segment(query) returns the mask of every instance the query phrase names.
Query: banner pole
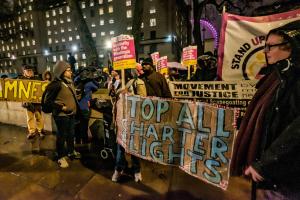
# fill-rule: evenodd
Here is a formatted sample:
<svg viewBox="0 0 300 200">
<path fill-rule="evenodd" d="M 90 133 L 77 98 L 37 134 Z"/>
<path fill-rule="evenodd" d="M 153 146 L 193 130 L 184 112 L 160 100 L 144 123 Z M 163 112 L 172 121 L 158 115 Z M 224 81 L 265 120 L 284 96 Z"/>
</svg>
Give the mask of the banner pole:
<svg viewBox="0 0 300 200">
<path fill-rule="evenodd" d="M 190 72 L 190 70 L 191 66 L 189 65 L 188 65 L 188 78 L 186 79 L 190 80 L 190 74 L 191 76 Z"/>
<path fill-rule="evenodd" d="M 122 80 L 121 78 L 122 84 L 122 89 L 125 89 L 125 77 L 126 79 L 125 74 L 125 69 L 122 69 L 121 72 Z"/>
</svg>

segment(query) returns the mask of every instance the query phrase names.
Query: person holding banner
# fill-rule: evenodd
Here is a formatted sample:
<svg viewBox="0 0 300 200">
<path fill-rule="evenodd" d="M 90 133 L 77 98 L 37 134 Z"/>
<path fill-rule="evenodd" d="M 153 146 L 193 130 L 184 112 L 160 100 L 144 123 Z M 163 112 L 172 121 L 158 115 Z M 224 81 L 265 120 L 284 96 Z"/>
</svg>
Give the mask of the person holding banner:
<svg viewBox="0 0 300 200">
<path fill-rule="evenodd" d="M 130 94 L 143 96 L 147 96 L 146 88 L 145 85 L 144 81 L 140 78 L 144 73 L 142 69 L 141 65 L 137 64 L 135 70 L 133 70 L 134 74 L 133 75 L 134 78 L 129 81 L 128 82 L 125 87 L 125 91 L 130 93 Z M 128 163 L 127 162 L 125 156 L 125 149 L 119 144 L 117 144 L 117 151 L 115 169 L 114 173 L 112 177 L 112 181 L 115 182 L 119 181 L 124 169 L 126 168 Z M 132 169 L 134 173 L 134 178 L 136 183 L 142 181 L 142 176 L 140 170 L 140 160 L 137 156 L 131 155 Z M 119 94 L 119 90 L 117 93 Z"/>
<path fill-rule="evenodd" d="M 294 21 L 275 29 L 271 30 L 266 37 L 265 50 L 264 48 L 267 64 L 268 72 L 257 84 L 258 89 L 247 110 L 240 127 L 235 144 L 233 157 L 231 163 L 231 173 L 234 175 L 240 175 L 244 174 L 250 177 L 253 181 L 257 183 L 258 193 L 263 199 L 300 199 L 300 157 L 299 153 L 300 145 L 300 54 L 300 21 Z M 256 191 L 255 186 L 252 190 Z"/>
<path fill-rule="evenodd" d="M 44 138 L 45 135 L 43 134 L 44 122 L 43 117 L 41 111 L 41 104 L 39 103 L 24 102 L 22 105 L 26 110 L 27 122 L 28 132 L 27 137 L 28 139 L 32 139 L 36 136 L 38 135 L 42 138 Z M 23 75 L 22 79 L 38 80 L 34 75 L 33 67 L 26 65 L 23 70 Z"/>
</svg>

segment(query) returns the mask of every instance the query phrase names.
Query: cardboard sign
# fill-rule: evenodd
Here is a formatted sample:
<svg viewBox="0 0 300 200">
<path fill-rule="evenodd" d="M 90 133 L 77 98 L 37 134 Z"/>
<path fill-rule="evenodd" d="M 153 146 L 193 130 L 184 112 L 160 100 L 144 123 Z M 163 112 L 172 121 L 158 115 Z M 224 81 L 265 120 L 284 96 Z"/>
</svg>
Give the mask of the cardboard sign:
<svg viewBox="0 0 300 200">
<path fill-rule="evenodd" d="M 261 68 L 265 66 L 265 56 L 263 50 L 265 43 L 265 37 L 270 30 L 296 20 L 300 20 L 300 9 L 274 15 L 255 17 L 247 17 L 235 15 L 227 13 L 223 14 L 222 25 L 219 48 L 218 51 L 218 74 L 224 81 L 237 80 L 252 80 L 261 78 L 258 74 Z"/>
<path fill-rule="evenodd" d="M 162 74 L 168 74 L 168 63 L 167 56 L 164 56 L 160 58 L 157 60 L 157 65 L 156 67 L 158 72 L 160 72 Z"/>
<path fill-rule="evenodd" d="M 196 82 L 190 82 L 192 81 L 187 82 L 173 81 L 169 82 L 169 87 L 173 97 L 175 98 L 190 99 L 196 99 L 200 101 L 215 104 L 222 105 L 230 107 L 245 108 L 248 106 L 256 91 L 255 86 L 257 82 L 256 80 L 245 80 L 243 81 L 218 81 Z"/>
<path fill-rule="evenodd" d="M 45 89 L 49 82 L 24 79 L 0 79 L 0 100 L 3 101 L 12 101 L 27 102 L 40 103 L 42 95 L 45 90 Z"/>
<path fill-rule="evenodd" d="M 184 48 L 183 47 L 182 57 L 182 61 L 184 66 L 189 66 L 198 64 L 197 63 L 197 46 L 189 46 Z"/>
<path fill-rule="evenodd" d="M 225 109 L 198 102 L 178 101 L 167 100 L 155 97 L 150 98 L 146 98 L 138 96 L 132 96 L 122 95 L 120 99 L 117 103 L 117 141 L 125 148 L 126 152 L 147 160 L 164 164 L 176 165 L 185 172 L 200 179 L 223 189 L 227 189 L 229 177 L 229 168 L 232 151 L 232 147 L 236 131 L 235 124 L 235 117 L 238 111 L 233 109 Z"/>
<path fill-rule="evenodd" d="M 153 63 L 156 67 L 157 63 L 157 62 L 160 57 L 160 56 L 159 52 L 155 52 L 151 54 L 151 57 L 153 61 Z"/>
<path fill-rule="evenodd" d="M 118 70 L 131 68 L 135 68 L 136 64 L 135 52 L 134 39 L 132 36 L 126 35 L 119 35 L 121 36 L 114 37 L 110 40 L 112 40 L 112 50 L 113 62 L 113 66 L 114 70 Z"/>
</svg>

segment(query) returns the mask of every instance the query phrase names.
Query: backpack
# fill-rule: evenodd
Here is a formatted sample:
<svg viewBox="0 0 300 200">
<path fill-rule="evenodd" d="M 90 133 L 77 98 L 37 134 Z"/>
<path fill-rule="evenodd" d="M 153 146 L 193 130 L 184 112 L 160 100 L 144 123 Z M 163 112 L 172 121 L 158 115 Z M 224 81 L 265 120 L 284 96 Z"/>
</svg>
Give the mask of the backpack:
<svg viewBox="0 0 300 200">
<path fill-rule="evenodd" d="M 42 111 L 45 113 L 51 113 L 53 112 L 53 108 L 54 102 L 57 96 L 60 89 L 61 85 L 60 81 L 58 81 L 54 80 L 49 83 L 46 88 L 42 95 L 41 103 Z"/>
</svg>

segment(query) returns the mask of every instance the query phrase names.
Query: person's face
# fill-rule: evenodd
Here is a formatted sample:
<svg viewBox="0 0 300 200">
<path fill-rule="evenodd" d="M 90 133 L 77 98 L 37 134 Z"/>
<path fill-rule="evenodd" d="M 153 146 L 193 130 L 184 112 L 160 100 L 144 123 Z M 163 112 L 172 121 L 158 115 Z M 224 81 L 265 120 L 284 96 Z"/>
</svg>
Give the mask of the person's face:
<svg viewBox="0 0 300 200">
<path fill-rule="evenodd" d="M 118 76 L 118 73 L 117 72 L 113 70 L 112 72 L 111 70 L 111 76 L 114 77 Z"/>
<path fill-rule="evenodd" d="M 34 75 L 34 73 L 32 69 L 28 69 L 24 70 L 24 76 L 27 77 L 33 77 Z"/>
<path fill-rule="evenodd" d="M 143 71 L 147 72 L 151 72 L 153 70 L 151 65 L 147 64 L 144 64 L 142 67 Z"/>
<path fill-rule="evenodd" d="M 289 58 L 291 54 L 291 48 L 287 46 L 287 44 L 281 36 L 274 34 L 270 34 L 266 42 L 265 48 L 264 50 L 265 54 L 268 64 L 273 64 L 281 60 L 283 60 Z"/>
<path fill-rule="evenodd" d="M 46 74 L 45 76 L 45 80 L 50 80 L 51 78 L 50 74 Z"/>
<path fill-rule="evenodd" d="M 64 71 L 64 75 L 63 73 L 64 77 L 71 79 L 72 77 L 72 71 L 70 67 L 69 67 Z"/>
</svg>

